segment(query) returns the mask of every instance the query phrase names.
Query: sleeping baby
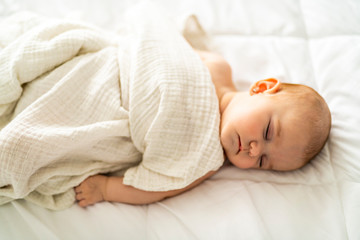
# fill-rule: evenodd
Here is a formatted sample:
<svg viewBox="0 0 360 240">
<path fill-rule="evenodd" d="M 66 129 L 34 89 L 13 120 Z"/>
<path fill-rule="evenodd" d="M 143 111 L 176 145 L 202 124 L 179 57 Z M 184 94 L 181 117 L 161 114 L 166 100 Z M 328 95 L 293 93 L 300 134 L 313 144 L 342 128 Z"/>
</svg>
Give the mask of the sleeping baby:
<svg viewBox="0 0 360 240">
<path fill-rule="evenodd" d="M 70 207 L 76 201 L 83 207 L 103 201 L 119 202 L 133 204 L 147 204 L 177 195 L 196 186 L 219 170 L 226 159 L 236 167 L 284 171 L 298 169 L 311 160 L 322 148 L 329 134 L 330 124 L 330 113 L 325 101 L 312 89 L 306 86 L 281 83 L 274 78 L 255 82 L 248 92 L 237 91 L 233 83 L 230 65 L 220 55 L 200 50 L 188 35 L 180 33 L 173 22 L 162 15 L 145 8 L 134 12 L 134 22 L 129 20 L 124 31 L 116 33 L 108 32 L 86 24 L 58 19 L 49 19 L 26 13 L 20 13 L 9 18 L 1 25 L 4 33 L 0 38 L 2 48 L 0 52 L 0 205 L 18 199 L 23 199 L 49 209 L 58 210 Z M 193 39 L 199 43 L 203 40 L 195 35 Z"/>
<path fill-rule="evenodd" d="M 323 147 L 329 135 L 331 123 L 331 117 L 329 109 L 323 98 L 313 89 L 304 85 L 283 83 L 273 78 L 257 81 L 251 86 L 249 92 L 237 91 L 233 83 L 229 64 L 219 55 L 210 52 L 195 50 L 209 70 L 219 103 L 219 109 L 221 118 L 220 131 L 220 141 L 227 159 L 235 166 L 244 169 L 257 169 L 283 171 L 289 171 L 301 168 L 317 155 Z M 119 202 L 133 204 L 145 204 L 154 202 L 177 195 L 196 186 L 206 179 L 213 175 L 216 171 L 211 171 L 184 188 L 168 191 L 145 191 L 123 184 L 123 177 L 110 177 L 102 175 L 96 175 L 88 178 L 75 188 L 76 196 L 79 205 L 83 207 L 103 201 Z"/>
</svg>

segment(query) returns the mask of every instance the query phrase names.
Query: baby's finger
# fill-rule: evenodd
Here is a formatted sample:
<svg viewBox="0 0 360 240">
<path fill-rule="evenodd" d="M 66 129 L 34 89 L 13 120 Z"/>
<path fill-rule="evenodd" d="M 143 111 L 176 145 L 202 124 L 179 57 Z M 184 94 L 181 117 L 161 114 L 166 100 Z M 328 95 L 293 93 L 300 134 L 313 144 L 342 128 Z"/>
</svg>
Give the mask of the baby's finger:
<svg viewBox="0 0 360 240">
<path fill-rule="evenodd" d="M 78 186 L 73 189 L 75 189 L 75 193 L 81 193 L 82 191 L 80 186 Z"/>
<path fill-rule="evenodd" d="M 84 197 L 82 193 L 77 193 L 75 197 L 77 201 L 80 201 L 84 199 Z"/>
<path fill-rule="evenodd" d="M 81 200 L 80 202 L 79 200 L 77 204 L 81 207 L 85 207 L 84 200 Z"/>
<path fill-rule="evenodd" d="M 82 200 L 78 202 L 78 205 L 81 207 L 85 207 L 89 205 L 85 200 Z"/>
</svg>

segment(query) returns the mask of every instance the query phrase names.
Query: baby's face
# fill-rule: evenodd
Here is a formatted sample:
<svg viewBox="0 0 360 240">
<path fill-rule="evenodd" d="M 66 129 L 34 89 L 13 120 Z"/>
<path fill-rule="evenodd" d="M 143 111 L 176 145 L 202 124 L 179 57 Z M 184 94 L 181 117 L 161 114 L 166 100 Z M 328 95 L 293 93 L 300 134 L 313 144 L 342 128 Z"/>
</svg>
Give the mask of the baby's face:
<svg viewBox="0 0 360 240">
<path fill-rule="evenodd" d="M 294 110 L 297 106 L 291 107 L 279 98 L 275 98 L 274 95 L 264 94 L 259 94 L 252 96 L 246 93 L 237 93 L 223 112 L 221 118 L 221 142 L 228 159 L 236 166 L 240 168 L 257 168 L 261 169 L 285 171 L 300 168 L 303 164 L 301 157 L 309 137 L 305 130 L 295 123 L 295 121 L 299 122 L 299 114 Z"/>
</svg>

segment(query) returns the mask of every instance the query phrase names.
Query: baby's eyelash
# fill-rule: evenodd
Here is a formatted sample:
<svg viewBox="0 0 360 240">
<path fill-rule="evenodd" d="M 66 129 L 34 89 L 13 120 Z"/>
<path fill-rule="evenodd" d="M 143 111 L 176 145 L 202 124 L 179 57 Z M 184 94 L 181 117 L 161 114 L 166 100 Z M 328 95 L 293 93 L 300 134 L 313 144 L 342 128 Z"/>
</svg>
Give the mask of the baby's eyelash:
<svg viewBox="0 0 360 240">
<path fill-rule="evenodd" d="M 263 163 L 263 154 L 260 158 L 259 163 L 259 168 L 261 168 Z"/>
<path fill-rule="evenodd" d="M 268 140 L 268 135 L 270 126 L 271 120 L 270 120 L 267 127 L 265 134 L 265 140 Z"/>
</svg>

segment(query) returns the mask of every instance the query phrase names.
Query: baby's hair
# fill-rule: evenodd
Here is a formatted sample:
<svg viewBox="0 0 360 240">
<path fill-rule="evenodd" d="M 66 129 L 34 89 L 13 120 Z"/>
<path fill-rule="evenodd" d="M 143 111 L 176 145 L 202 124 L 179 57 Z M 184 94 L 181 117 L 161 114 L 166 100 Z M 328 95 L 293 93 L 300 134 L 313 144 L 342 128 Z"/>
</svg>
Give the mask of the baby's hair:
<svg viewBox="0 0 360 240">
<path fill-rule="evenodd" d="M 321 151 L 325 144 L 329 136 L 331 125 L 331 115 L 327 104 L 323 98 L 316 91 L 310 87 L 304 85 L 298 84 L 282 83 L 280 91 L 285 94 L 283 95 L 289 97 L 288 102 L 293 106 L 300 107 L 297 111 L 299 113 L 297 121 L 298 124 L 307 129 L 303 129 L 310 132 L 310 138 L 305 147 L 304 152 L 302 158 L 304 166 L 312 159 Z"/>
</svg>

